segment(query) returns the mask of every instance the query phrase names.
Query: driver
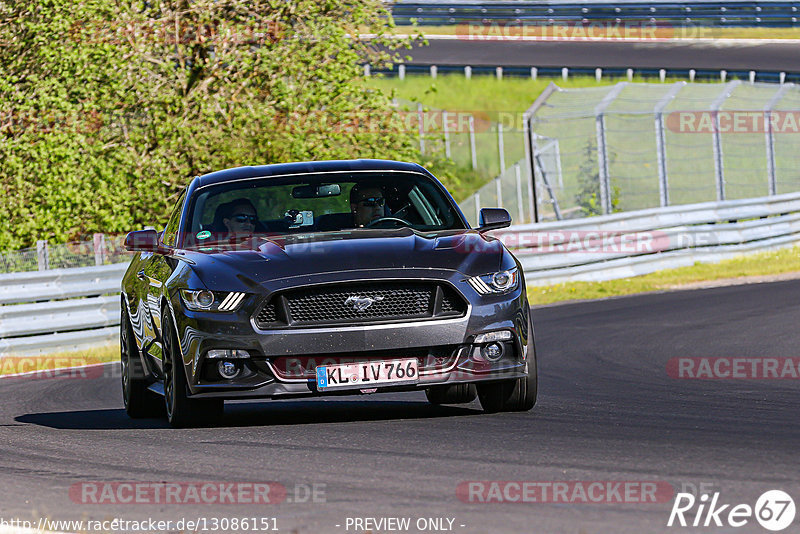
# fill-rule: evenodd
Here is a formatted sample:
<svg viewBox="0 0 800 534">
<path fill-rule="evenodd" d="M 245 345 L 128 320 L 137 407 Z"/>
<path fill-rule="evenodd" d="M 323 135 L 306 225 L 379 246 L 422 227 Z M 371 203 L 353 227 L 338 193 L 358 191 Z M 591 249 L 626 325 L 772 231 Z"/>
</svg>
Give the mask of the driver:
<svg viewBox="0 0 800 534">
<path fill-rule="evenodd" d="M 239 198 L 224 205 L 222 209 L 222 221 L 227 231 L 225 238 L 229 239 L 237 237 L 248 237 L 252 235 L 256 227 L 258 220 L 257 212 L 254 206 L 250 200 L 246 198 Z"/>
<path fill-rule="evenodd" d="M 385 213 L 385 198 L 382 189 L 377 186 L 365 186 L 361 187 L 356 183 L 350 191 L 350 201 L 356 227 L 363 227 L 371 222 L 386 216 Z"/>
</svg>

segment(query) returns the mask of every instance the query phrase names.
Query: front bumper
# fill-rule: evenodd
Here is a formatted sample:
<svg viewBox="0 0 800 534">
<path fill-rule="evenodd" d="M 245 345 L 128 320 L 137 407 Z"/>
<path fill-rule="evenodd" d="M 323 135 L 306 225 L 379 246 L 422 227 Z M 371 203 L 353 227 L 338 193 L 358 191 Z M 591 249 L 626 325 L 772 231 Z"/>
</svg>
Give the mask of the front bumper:
<svg viewBox="0 0 800 534">
<path fill-rule="evenodd" d="M 450 283 L 470 304 L 464 317 L 383 324 L 260 330 L 252 317 L 269 295 L 255 297 L 236 314 L 192 313 L 184 310 L 177 321 L 190 392 L 193 397 L 219 397 L 231 399 L 296 397 L 322 395 L 360 394 L 359 388 L 322 392 L 317 390 L 314 372 L 316 365 L 414 357 L 418 358 L 419 380 L 418 384 L 378 387 L 377 392 L 415 390 L 437 385 L 521 378 L 527 375 L 529 336 L 529 311 L 523 283 L 515 290 L 504 295 L 482 296 L 473 291 L 460 273 L 450 271 L 433 273 L 428 271 L 404 274 L 414 279 Z M 241 372 L 232 380 L 222 379 L 215 371 L 218 360 L 208 359 L 204 356 L 210 349 L 244 349 L 252 358 L 236 361 Z M 474 342 L 477 335 L 498 330 L 511 331 L 511 339 L 503 343 L 503 355 L 495 361 L 488 361 Z M 368 279 L 375 280 L 374 271 Z"/>
</svg>

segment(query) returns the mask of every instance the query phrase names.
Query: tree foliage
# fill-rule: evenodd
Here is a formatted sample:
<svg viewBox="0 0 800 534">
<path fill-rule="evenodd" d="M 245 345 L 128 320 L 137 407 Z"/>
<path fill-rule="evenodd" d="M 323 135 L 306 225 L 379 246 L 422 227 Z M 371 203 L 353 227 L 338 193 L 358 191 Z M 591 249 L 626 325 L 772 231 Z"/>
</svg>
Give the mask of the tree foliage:
<svg viewBox="0 0 800 534">
<path fill-rule="evenodd" d="M 18 248 L 43 238 L 64 242 L 96 231 L 124 232 L 149 224 L 163 224 L 166 210 L 193 176 L 225 167 L 318 159 L 370 157 L 418 160 L 412 133 L 403 131 L 390 111 L 388 97 L 361 84 L 361 63 L 388 63 L 406 42 L 382 37 L 391 21 L 381 0 L 152 0 L 130 4 L 116 0 L 0 0 L 0 182 L 4 194 L 0 209 L 0 250 Z M 366 41 L 357 36 L 366 31 L 379 37 Z"/>
</svg>

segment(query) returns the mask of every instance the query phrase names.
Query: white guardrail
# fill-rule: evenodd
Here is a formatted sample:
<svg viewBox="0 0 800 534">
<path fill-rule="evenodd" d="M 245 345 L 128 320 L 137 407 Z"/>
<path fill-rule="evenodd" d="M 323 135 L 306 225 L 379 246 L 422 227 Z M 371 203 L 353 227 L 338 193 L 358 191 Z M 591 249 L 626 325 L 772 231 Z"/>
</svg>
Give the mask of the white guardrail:
<svg viewBox="0 0 800 534">
<path fill-rule="evenodd" d="M 521 260 L 528 285 L 544 285 L 572 281 L 599 281 L 640 275 L 662 269 L 691 265 L 697 262 L 713 262 L 743 253 L 781 248 L 800 243 L 800 192 L 752 199 L 715 202 L 652 209 L 579 219 L 522 225 L 494 232 Z M 74 351 L 117 342 L 120 315 L 119 290 L 121 277 L 127 267 L 125 263 L 106 266 L 6 274 L 0 275 L 0 356 Z"/>
<path fill-rule="evenodd" d="M 522 263 L 527 285 L 547 285 L 572 281 L 598 281 L 637 276 L 660 270 L 692 265 L 697 262 L 710 263 L 744 253 L 782 248 L 800 243 L 800 192 L 751 199 L 711 202 L 634 211 L 581 219 L 520 225 L 494 232 L 515 254 Z"/>
<path fill-rule="evenodd" d="M 119 291 L 121 279 L 127 267 L 127 263 L 102 266 L 4 274 L 0 275 L 0 357 L 13 354 L 23 356 L 34 354 L 77 351 L 118 342 L 120 313 Z"/>
</svg>

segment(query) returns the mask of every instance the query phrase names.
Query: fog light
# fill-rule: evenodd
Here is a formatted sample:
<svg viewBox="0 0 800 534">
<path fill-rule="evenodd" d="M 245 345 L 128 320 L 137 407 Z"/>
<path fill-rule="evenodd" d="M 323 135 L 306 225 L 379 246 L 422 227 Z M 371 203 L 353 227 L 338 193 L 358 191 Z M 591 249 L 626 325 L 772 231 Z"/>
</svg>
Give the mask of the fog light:
<svg viewBox="0 0 800 534">
<path fill-rule="evenodd" d="M 218 364 L 218 371 L 221 377 L 228 379 L 232 379 L 239 375 L 240 370 L 238 366 L 233 362 L 227 361 L 220 361 Z"/>
<path fill-rule="evenodd" d="M 481 348 L 481 355 L 486 359 L 490 361 L 497 361 L 503 356 L 504 350 L 502 345 L 498 343 L 491 343 Z"/>
</svg>

